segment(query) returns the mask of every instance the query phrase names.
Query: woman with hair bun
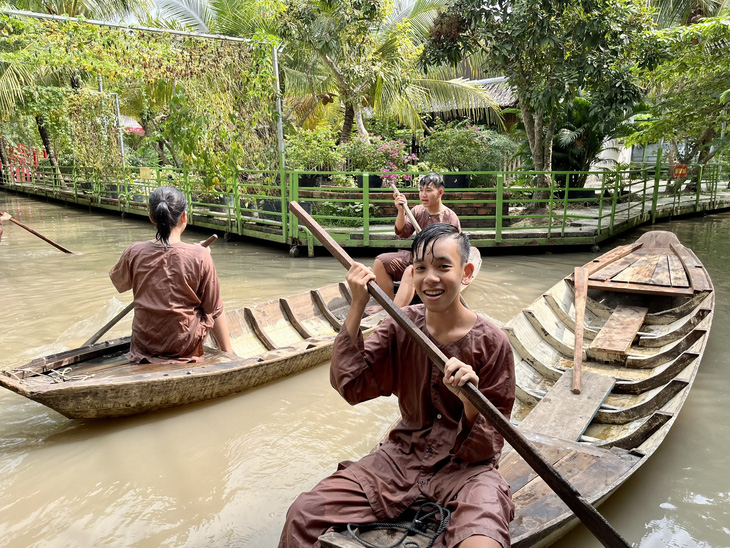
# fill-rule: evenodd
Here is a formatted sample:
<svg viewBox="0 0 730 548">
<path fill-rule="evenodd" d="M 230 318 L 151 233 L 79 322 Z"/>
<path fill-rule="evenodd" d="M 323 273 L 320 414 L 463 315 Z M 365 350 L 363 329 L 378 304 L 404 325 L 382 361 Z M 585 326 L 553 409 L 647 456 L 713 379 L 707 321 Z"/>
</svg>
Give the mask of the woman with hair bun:
<svg viewBox="0 0 730 548">
<path fill-rule="evenodd" d="M 203 342 L 211 329 L 221 351 L 233 353 L 220 294 L 220 287 L 210 250 L 199 245 L 181 242 L 181 236 L 187 225 L 187 204 L 183 193 L 176 188 L 163 186 L 152 192 L 149 199 L 149 217 L 157 230 L 155 240 L 136 242 L 129 246 L 109 274 L 114 285 L 119 292 L 133 289 L 135 306 L 131 345 L 127 358 L 136 363 L 151 363 L 167 361 L 196 362 L 201 360 L 203 355 Z"/>
</svg>

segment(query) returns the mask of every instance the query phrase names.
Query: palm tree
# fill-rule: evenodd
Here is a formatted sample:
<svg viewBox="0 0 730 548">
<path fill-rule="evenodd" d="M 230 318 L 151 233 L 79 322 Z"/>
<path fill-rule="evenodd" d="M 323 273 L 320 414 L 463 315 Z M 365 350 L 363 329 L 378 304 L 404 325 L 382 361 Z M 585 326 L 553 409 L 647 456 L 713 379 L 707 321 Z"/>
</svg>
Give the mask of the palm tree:
<svg viewBox="0 0 730 548">
<path fill-rule="evenodd" d="M 304 126 L 324 117 L 332 120 L 342 113 L 341 142 L 349 140 L 353 124 L 361 135 L 368 136 L 363 119 L 366 110 L 372 110 L 383 119 L 392 119 L 413 129 L 423 128 L 421 113 L 425 106 L 435 104 L 473 116 L 487 112 L 494 115 L 498 108 L 487 91 L 459 76 L 454 70 L 440 67 L 425 72 L 417 69 L 417 54 L 439 9 L 446 7 L 441 0 L 396 0 L 388 11 L 378 9 L 385 5 L 374 0 L 366 9 L 367 13 L 345 13 L 339 3 L 314 0 L 305 5 L 294 1 L 285 2 L 286 9 L 280 17 L 276 10 L 248 0 L 159 0 L 158 5 L 177 23 L 182 22 L 199 31 L 249 37 L 264 33 L 282 40 L 282 70 L 287 108 L 284 118 Z"/>
<path fill-rule="evenodd" d="M 714 16 L 718 14 L 722 9 L 728 5 L 728 0 L 651 0 L 650 3 L 657 11 L 656 19 L 659 26 L 664 27 L 691 24 L 697 22 L 700 18 Z"/>
</svg>

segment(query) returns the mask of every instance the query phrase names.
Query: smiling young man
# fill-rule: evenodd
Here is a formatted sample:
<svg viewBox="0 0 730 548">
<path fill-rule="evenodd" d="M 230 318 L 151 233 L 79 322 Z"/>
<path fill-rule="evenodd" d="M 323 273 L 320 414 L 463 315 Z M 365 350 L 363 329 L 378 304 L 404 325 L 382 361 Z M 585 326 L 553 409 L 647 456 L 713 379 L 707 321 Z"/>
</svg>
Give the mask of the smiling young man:
<svg viewBox="0 0 730 548">
<path fill-rule="evenodd" d="M 461 230 L 460 222 L 456 213 L 443 204 L 444 186 L 443 178 L 440 174 L 433 172 L 424 176 L 419 183 L 419 196 L 421 203 L 413 208 L 412 212 L 415 219 L 421 228 L 436 223 L 445 223 L 450 224 Z M 380 254 L 376 258 L 373 265 L 373 269 L 378 284 L 392 299 L 394 295 L 394 281 L 400 281 L 408 266 L 412 264 L 412 254 L 410 250 L 402 249 L 397 251 Z M 395 221 L 395 234 L 401 238 L 408 238 L 414 233 L 415 228 L 406 215 L 404 209 L 407 205 L 407 198 L 401 194 L 395 194 L 394 199 L 398 214 Z M 400 305 L 407 305 L 411 298 L 405 298 L 403 303 L 396 301 Z"/>
<path fill-rule="evenodd" d="M 311 492 L 301 494 L 289 510 L 280 543 L 280 547 L 319 546 L 317 538 L 330 527 L 407 519 L 425 503 L 435 502 L 451 511 L 450 523 L 434 546 L 467 548 L 509 546 L 509 524 L 515 512 L 507 484 L 496 469 L 504 440 L 458 389 L 470 380 L 506 417 L 510 417 L 515 391 L 513 356 L 507 337 L 498 327 L 465 307 L 459 299 L 459 286 L 473 274 L 473 266 L 467 262 L 469 247 L 468 238 L 451 224 L 431 224 L 414 239 L 414 286 L 424 304 L 403 308 L 404 313 L 450 357 L 442 374 L 415 342 L 391 318 L 386 319 L 365 342 L 358 325 L 369 299 L 366 284 L 375 277 L 371 269 L 356 263 L 346 277 L 352 292 L 352 304 L 344 325 L 336 339 L 330 373 L 331 383 L 351 405 L 382 396 L 397 395 L 401 418 L 379 449 L 356 462 L 342 462 L 337 472 L 320 482 Z"/>
</svg>

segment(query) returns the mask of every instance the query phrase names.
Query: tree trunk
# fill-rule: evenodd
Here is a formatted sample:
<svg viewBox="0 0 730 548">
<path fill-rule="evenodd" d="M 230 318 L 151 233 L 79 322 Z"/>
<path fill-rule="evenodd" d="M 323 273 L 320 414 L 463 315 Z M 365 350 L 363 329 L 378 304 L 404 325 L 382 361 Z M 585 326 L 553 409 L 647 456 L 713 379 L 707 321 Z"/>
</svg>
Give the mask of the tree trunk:
<svg viewBox="0 0 730 548">
<path fill-rule="evenodd" d="M 10 166 L 9 159 L 7 153 L 7 143 L 4 136 L 0 135 L 0 160 L 1 166 L 0 181 L 6 184 L 10 182 Z"/>
<path fill-rule="evenodd" d="M 350 141 L 351 135 L 354 119 L 355 114 L 353 106 L 349 103 L 345 103 L 345 112 L 343 124 L 339 140 L 340 143 L 346 143 Z"/>
<path fill-rule="evenodd" d="M 369 140 L 369 134 L 364 124 L 362 116 L 362 108 L 359 104 L 358 106 L 354 108 L 354 114 L 356 125 L 358 132 L 359 136 L 364 140 Z"/>
<path fill-rule="evenodd" d="M 51 145 L 51 141 L 50 136 L 46 127 L 43 115 L 38 114 L 35 117 L 40 137 L 54 171 L 56 179 L 59 184 L 64 184 L 64 182 L 57 159 Z"/>
</svg>

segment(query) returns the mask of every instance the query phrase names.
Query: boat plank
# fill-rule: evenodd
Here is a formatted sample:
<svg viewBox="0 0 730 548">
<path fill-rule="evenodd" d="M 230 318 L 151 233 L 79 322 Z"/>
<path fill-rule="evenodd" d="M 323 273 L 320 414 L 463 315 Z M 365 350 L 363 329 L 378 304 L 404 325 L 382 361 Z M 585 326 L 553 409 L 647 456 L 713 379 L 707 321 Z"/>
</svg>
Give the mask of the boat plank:
<svg viewBox="0 0 730 548">
<path fill-rule="evenodd" d="M 564 373 L 542 399 L 520 424 L 520 430 L 536 432 L 562 439 L 577 441 L 583 433 L 610 392 L 615 382 L 613 377 L 585 371 L 582 375 L 583 379 L 581 394 L 572 393 L 572 371 Z"/>
<path fill-rule="evenodd" d="M 685 271 L 681 261 L 676 255 L 670 255 L 668 258 L 670 271 L 671 285 L 674 287 L 683 287 L 681 288 L 689 287 L 689 282 Z"/>
<path fill-rule="evenodd" d="M 658 258 L 657 266 L 649 283 L 653 285 L 672 286 L 671 281 L 669 265 L 669 259 L 667 255 L 663 255 Z"/>
<path fill-rule="evenodd" d="M 556 468 L 587 500 L 594 501 L 610 490 L 630 470 L 635 466 L 639 458 L 618 449 L 613 449 L 600 456 L 593 454 L 577 452 L 556 463 Z M 512 496 L 518 509 L 510 528 L 514 548 L 534 545 L 536 540 L 531 534 L 536 528 L 536 520 L 545 524 L 563 517 L 567 519 L 574 517 L 567 507 L 542 480 L 536 479 Z M 521 543 L 522 537 L 526 537 L 527 543 Z"/>
<path fill-rule="evenodd" d="M 604 268 L 590 274 L 589 277 L 591 280 L 608 281 L 628 268 L 639 260 L 639 257 L 635 255 L 631 255 L 618 260 Z"/>
<path fill-rule="evenodd" d="M 712 289 L 712 286 L 702 264 L 693 252 L 680 244 L 676 245 L 672 244 L 672 248 L 676 253 L 689 277 L 692 288 L 697 292 L 705 291 Z"/>
<path fill-rule="evenodd" d="M 618 282 L 627 282 L 649 284 L 651 281 L 657 266 L 660 256 L 647 256 L 641 258 L 628 268 L 619 274 L 613 277 L 611 281 Z"/>
<path fill-rule="evenodd" d="M 610 360 L 625 357 L 632 343 L 643 323 L 649 308 L 623 305 L 619 305 L 591 343 L 587 351 L 594 359 L 603 359 Z"/>
<path fill-rule="evenodd" d="M 683 287 L 678 287 L 673 283 L 673 287 L 666 287 L 647 284 L 637 284 L 629 282 L 607 282 L 589 279 L 588 285 L 589 289 L 641 294 L 663 296 L 691 296 L 695 292 L 690 288 L 688 284 Z"/>
<path fill-rule="evenodd" d="M 637 249 L 639 249 L 643 244 L 639 243 L 635 243 L 630 245 L 620 246 L 605 254 L 584 265 L 584 267 L 589 276 L 594 273 L 605 268 L 609 265 L 628 255 Z"/>
</svg>

